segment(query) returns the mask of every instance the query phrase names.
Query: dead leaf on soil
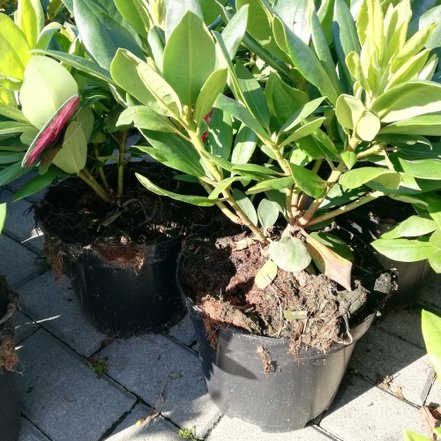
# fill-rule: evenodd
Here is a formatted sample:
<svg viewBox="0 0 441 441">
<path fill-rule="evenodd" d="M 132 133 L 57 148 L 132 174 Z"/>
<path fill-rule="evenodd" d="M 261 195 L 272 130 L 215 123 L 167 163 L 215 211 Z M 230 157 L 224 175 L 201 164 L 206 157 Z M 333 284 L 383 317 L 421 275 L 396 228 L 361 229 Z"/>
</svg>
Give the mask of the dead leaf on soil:
<svg viewBox="0 0 441 441">
<path fill-rule="evenodd" d="M 252 245 L 253 245 L 254 241 L 252 238 L 246 238 L 244 239 L 239 240 L 233 245 L 235 245 L 235 249 L 233 250 L 238 251 L 243 250 L 247 248 Z"/>
<path fill-rule="evenodd" d="M 255 283 L 258 288 L 263 289 L 270 285 L 277 275 L 278 269 L 277 265 L 271 260 L 268 260 L 260 269 L 257 273 L 255 277 Z"/>
<path fill-rule="evenodd" d="M 351 290 L 351 276 L 352 264 L 350 261 L 343 258 L 333 251 L 311 236 L 307 235 L 306 240 L 306 244 L 307 248 L 319 270 L 331 279 L 343 286 L 346 290 Z"/>
</svg>

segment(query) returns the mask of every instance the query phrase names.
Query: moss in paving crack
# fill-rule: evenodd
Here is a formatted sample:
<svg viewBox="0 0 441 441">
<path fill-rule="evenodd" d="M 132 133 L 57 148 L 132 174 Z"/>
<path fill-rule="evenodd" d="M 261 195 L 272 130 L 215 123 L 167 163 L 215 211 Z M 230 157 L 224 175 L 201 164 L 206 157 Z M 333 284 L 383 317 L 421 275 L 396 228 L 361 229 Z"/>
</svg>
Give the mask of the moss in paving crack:
<svg viewBox="0 0 441 441">
<path fill-rule="evenodd" d="M 198 441 L 198 440 L 195 435 L 195 430 L 193 427 L 192 429 L 186 428 L 181 428 L 178 433 L 179 437 L 180 437 L 183 439 L 191 441 Z"/>
<path fill-rule="evenodd" d="M 108 371 L 107 358 L 90 357 L 88 360 L 88 367 L 95 373 L 97 377 L 101 377 L 102 376 Z"/>
</svg>

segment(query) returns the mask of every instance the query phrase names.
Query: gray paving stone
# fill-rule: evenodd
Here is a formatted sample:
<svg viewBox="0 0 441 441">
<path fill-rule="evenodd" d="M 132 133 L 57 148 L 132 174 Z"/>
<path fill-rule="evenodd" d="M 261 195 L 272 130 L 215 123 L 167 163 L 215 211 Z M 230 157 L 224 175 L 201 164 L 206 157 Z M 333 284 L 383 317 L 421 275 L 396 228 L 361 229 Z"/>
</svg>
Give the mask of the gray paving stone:
<svg viewBox="0 0 441 441">
<path fill-rule="evenodd" d="M 113 432 L 111 437 L 106 439 L 106 441 L 182 441 L 182 438 L 177 435 L 178 429 L 169 422 L 158 416 L 149 425 L 144 425 L 136 423 L 148 415 L 151 409 L 144 405 L 138 404 L 132 411 Z"/>
<path fill-rule="evenodd" d="M 439 406 L 437 407 L 441 406 L 441 382 L 438 377 L 432 385 L 430 391 L 426 400 L 426 404 L 428 405 L 433 404 Z"/>
<path fill-rule="evenodd" d="M 24 340 L 34 333 L 39 327 L 37 323 L 36 323 L 31 319 L 23 313 L 21 311 L 17 311 L 15 315 L 15 341 L 17 344 Z"/>
<path fill-rule="evenodd" d="M 376 323 L 376 327 L 384 330 L 422 348 L 425 347 L 421 329 L 421 306 L 415 305 L 414 307 L 388 312 L 385 316 L 380 318 Z"/>
<path fill-rule="evenodd" d="M 24 247 L 12 239 L 4 235 L 0 235 L 0 273 L 6 275 L 8 281 L 11 286 L 15 288 L 28 281 L 37 275 L 43 272 L 43 269 L 38 262 L 38 255 Z"/>
<path fill-rule="evenodd" d="M 100 348 L 105 335 L 99 332 L 91 325 L 87 321 L 83 315 L 78 304 L 75 294 L 67 278 L 55 279 L 53 272 L 48 272 L 35 279 L 20 288 L 19 292 L 22 309 L 43 327 L 47 329 L 58 337 L 83 356 L 88 357 Z"/>
<path fill-rule="evenodd" d="M 197 356 L 161 335 L 150 334 L 140 337 L 134 337 L 127 340 L 114 342 L 99 352 L 100 356 L 108 357 L 109 375 L 129 390 L 135 393 L 151 406 L 154 402 L 156 397 L 163 391 L 165 400 L 162 412 L 165 416 L 181 427 L 195 427 L 197 436 L 203 437 L 219 417 L 220 413 L 210 399 L 206 390 L 205 382 L 199 360 Z"/>
<path fill-rule="evenodd" d="M 354 369 L 373 382 L 379 384 L 398 397 L 408 400 L 418 405 L 423 403 L 427 395 L 434 373 L 425 351 L 394 336 L 390 335 L 379 329 L 373 328 L 365 337 L 358 342 L 350 362 L 350 367 Z"/>
<path fill-rule="evenodd" d="M 70 441 L 74 440 L 89 441 L 98 441 L 124 413 L 131 409 L 136 398 L 105 377 L 99 379 L 93 373 L 82 361 L 82 360 L 44 330 L 40 330 L 25 341 L 19 352 L 19 357 L 24 367 L 24 373 L 16 376 L 22 401 L 22 412 L 28 419 L 32 421 L 46 434 L 54 441 Z"/>
<path fill-rule="evenodd" d="M 245 422 L 237 418 L 230 418 L 224 415 L 220 421 L 213 430 L 207 440 L 208 441 L 295 441 L 329 441 L 333 439 L 321 433 L 317 428 L 312 426 L 301 430 L 283 433 L 272 433 L 262 432 L 259 427 Z"/>
<path fill-rule="evenodd" d="M 182 343 L 187 346 L 191 346 L 195 341 L 194 328 L 188 313 L 180 322 L 169 330 L 168 335 L 169 335 Z"/>
<path fill-rule="evenodd" d="M 36 228 L 30 201 L 22 200 L 16 202 L 12 202 L 13 193 L 6 190 L 0 191 L 0 202 L 8 202 L 5 228 L 5 232 L 12 237 L 27 246 L 38 252 L 41 252 L 43 248 L 43 239 L 42 232 Z"/>
<path fill-rule="evenodd" d="M 21 422 L 21 428 L 18 439 L 17 441 L 50 441 L 42 432 L 26 419 L 22 417 Z"/>
<path fill-rule="evenodd" d="M 441 310 L 441 275 L 439 274 L 431 273 L 424 282 L 421 287 L 419 291 L 419 301 L 425 304 L 433 306 Z"/>
<path fill-rule="evenodd" d="M 364 380 L 354 375 L 349 375 L 344 381 L 332 406 L 320 423 L 321 427 L 331 434 L 345 441 L 396 441 L 403 440 L 403 434 L 406 429 L 422 434 L 429 435 L 428 430 L 423 420 L 419 409 L 394 397 L 378 388 L 371 385 Z"/>
</svg>

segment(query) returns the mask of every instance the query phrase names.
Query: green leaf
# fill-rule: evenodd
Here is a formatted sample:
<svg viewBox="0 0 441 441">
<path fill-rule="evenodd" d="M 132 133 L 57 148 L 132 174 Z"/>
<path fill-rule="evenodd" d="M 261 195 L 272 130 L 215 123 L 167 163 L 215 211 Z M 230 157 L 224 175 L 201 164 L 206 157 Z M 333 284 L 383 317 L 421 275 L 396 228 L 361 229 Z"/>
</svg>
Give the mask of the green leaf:
<svg viewBox="0 0 441 441">
<path fill-rule="evenodd" d="M 254 282 L 259 289 L 264 289 L 271 284 L 273 280 L 277 277 L 278 268 L 276 264 L 272 260 L 268 260 L 260 269 L 256 274 Z"/>
<path fill-rule="evenodd" d="M 0 206 L 0 235 L 3 230 L 5 223 L 6 216 L 7 212 L 7 204 L 5 203 L 1 203 Z"/>
<path fill-rule="evenodd" d="M 402 167 L 404 172 L 408 174 L 417 178 L 439 180 L 441 180 L 441 159 L 426 159 L 411 161 L 403 159 L 398 159 Z"/>
<path fill-rule="evenodd" d="M 263 140 L 270 140 L 269 136 L 264 129 L 257 120 L 246 107 L 237 101 L 223 95 L 219 95 L 215 103 L 214 102 L 214 107 L 220 108 L 225 112 L 229 113 L 235 118 L 251 129 Z"/>
<path fill-rule="evenodd" d="M 280 190 L 294 186 L 294 181 L 292 177 L 284 177 L 282 178 L 268 179 L 264 181 L 258 183 L 252 187 L 247 190 L 246 194 L 255 194 L 272 190 Z"/>
<path fill-rule="evenodd" d="M 149 14 L 147 4 L 142 0 L 114 0 L 117 8 L 120 13 L 127 21 L 139 35 L 145 35 L 149 27 Z"/>
<path fill-rule="evenodd" d="M 21 90 L 20 96 L 22 107 L 22 111 L 26 118 L 36 127 L 40 129 L 44 126 L 64 103 L 73 96 L 78 94 L 78 85 L 68 70 L 59 63 L 50 58 L 37 55 L 31 58 L 26 67 L 23 84 Z"/>
<path fill-rule="evenodd" d="M 16 163 L 0 170 L 0 186 L 4 186 L 14 181 L 27 173 L 31 170 L 28 168 L 22 168 L 20 163 Z"/>
<path fill-rule="evenodd" d="M 194 115 L 195 120 L 199 124 L 203 119 L 212 109 L 214 103 L 217 98 L 223 91 L 225 87 L 227 78 L 227 69 L 221 69 L 213 72 L 208 78 L 205 83 L 202 87 L 197 98 Z"/>
<path fill-rule="evenodd" d="M 294 88 L 285 83 L 276 73 L 272 72 L 269 77 L 265 89 L 265 94 L 270 114 L 276 117 L 280 125 L 282 125 L 293 115 L 293 111 L 297 111 L 309 102 L 308 95 L 303 91 Z"/>
<path fill-rule="evenodd" d="M 339 182 L 341 186 L 347 189 L 354 189 L 358 188 L 367 183 L 378 179 L 383 176 L 390 180 L 392 186 L 398 186 L 401 178 L 398 172 L 395 172 L 388 169 L 376 167 L 363 167 L 359 168 L 353 169 L 343 174 L 340 178 Z"/>
<path fill-rule="evenodd" d="M 245 194 L 239 190 L 233 188 L 233 196 L 237 204 L 242 210 L 253 224 L 257 226 L 258 222 L 258 218 L 256 210 L 253 204 L 249 198 Z"/>
<path fill-rule="evenodd" d="M 11 79 L 15 81 L 19 81 L 23 80 L 24 70 L 27 63 L 30 57 L 30 48 L 23 33 L 6 14 L 0 13 L 0 77 L 3 76 Z"/>
<path fill-rule="evenodd" d="M 271 258 L 278 267 L 289 272 L 297 272 L 306 268 L 311 263 L 311 257 L 304 243 L 300 239 L 291 237 L 284 237 L 278 241 L 271 242 L 269 249 L 269 253 Z"/>
<path fill-rule="evenodd" d="M 16 19 L 16 23 L 23 32 L 28 43 L 31 48 L 35 47 L 40 33 L 44 25 L 44 12 L 40 2 L 40 0 L 20 0 L 17 4 Z"/>
<path fill-rule="evenodd" d="M 310 236 L 317 240 L 327 247 L 332 250 L 340 256 L 345 259 L 352 262 L 354 261 L 354 256 L 350 248 L 345 241 L 338 237 L 330 233 L 324 232 L 311 232 Z"/>
<path fill-rule="evenodd" d="M 212 199 L 207 197 L 187 195 L 183 195 L 172 192 L 161 188 L 156 185 L 146 177 L 136 172 L 135 175 L 142 185 L 148 190 L 158 195 L 162 196 L 166 196 L 172 199 L 187 203 L 198 206 L 213 206 L 217 201 L 216 199 Z"/>
<path fill-rule="evenodd" d="M 386 239 L 391 239 L 403 237 L 419 237 L 425 235 L 434 231 L 437 229 L 437 225 L 435 221 L 431 219 L 425 217 L 413 215 L 407 219 L 401 222 L 396 226 L 382 235 L 381 238 Z"/>
<path fill-rule="evenodd" d="M 139 57 L 143 56 L 142 51 L 132 34 L 105 9 L 101 6 L 99 2 L 86 0 L 74 0 L 73 5 L 75 21 L 82 41 L 87 50 L 99 65 L 105 69 L 109 70 L 111 62 L 118 49 L 123 48 L 127 49 Z"/>
<path fill-rule="evenodd" d="M 202 20 L 203 18 L 203 14 L 200 1 L 198 0 L 168 0 L 165 5 L 166 8 L 165 13 L 165 35 L 167 42 L 172 33 L 181 22 L 186 13 L 190 12 L 194 15 L 198 17 Z"/>
<path fill-rule="evenodd" d="M 288 119 L 282 126 L 279 132 L 289 132 L 296 126 L 304 119 L 311 115 L 319 106 L 323 101 L 324 98 L 318 98 L 313 100 L 306 102 L 301 108 L 297 109 L 292 113 Z"/>
<path fill-rule="evenodd" d="M 137 149 L 151 156 L 161 163 L 169 167 L 193 176 L 200 177 L 205 176 L 205 172 L 200 163 L 200 159 L 191 144 L 176 135 L 145 130 L 142 132 L 147 141 L 154 147 L 142 147 L 138 146 Z"/>
<path fill-rule="evenodd" d="M 249 6 L 245 5 L 240 7 L 238 7 L 236 12 L 227 24 L 223 30 L 221 35 L 231 60 L 234 57 L 242 41 L 245 34 L 247 25 L 248 18 L 248 14 Z"/>
<path fill-rule="evenodd" d="M 293 164 L 289 164 L 292 171 L 294 181 L 299 188 L 308 195 L 316 199 L 320 198 L 324 193 L 326 189 L 326 182 L 320 178 L 317 174 L 306 168 Z"/>
<path fill-rule="evenodd" d="M 429 115 L 422 115 L 406 120 L 397 121 L 382 128 L 379 133 L 382 134 L 391 134 L 412 135 L 435 136 L 441 136 L 441 115 L 435 114 Z"/>
<path fill-rule="evenodd" d="M 215 108 L 211 114 L 208 131 L 208 137 L 206 143 L 210 153 L 225 160 L 229 160 L 232 146 L 233 134 L 232 120 L 229 114 Z"/>
<path fill-rule="evenodd" d="M 257 212 L 260 223 L 264 229 L 268 229 L 275 224 L 279 216 L 280 211 L 278 203 L 265 198 L 259 203 Z"/>
<path fill-rule="evenodd" d="M 211 192 L 208 197 L 211 199 L 216 199 L 222 193 L 226 190 L 229 189 L 234 182 L 242 181 L 247 178 L 245 178 L 238 176 L 233 176 L 235 177 L 231 177 L 221 180 Z"/>
<path fill-rule="evenodd" d="M 48 187 L 55 179 L 60 173 L 59 169 L 55 167 L 50 167 L 46 173 L 42 175 L 35 176 L 29 180 L 16 191 L 15 192 L 13 197 L 13 201 L 17 201 L 35 194 Z"/>
<path fill-rule="evenodd" d="M 422 312 L 422 330 L 425 343 L 428 354 L 432 364 L 439 378 L 441 378 L 441 347 L 440 343 L 441 339 L 441 317 L 438 316 L 428 311 L 424 310 Z"/>
<path fill-rule="evenodd" d="M 340 156 L 348 170 L 351 170 L 354 165 L 356 164 L 357 160 L 357 154 L 353 152 L 347 151 L 343 152 L 342 152 Z"/>
<path fill-rule="evenodd" d="M 183 104 L 190 106 L 194 105 L 203 86 L 215 69 L 215 45 L 208 31 L 200 18 L 193 13 L 188 11 L 171 34 L 164 49 L 163 68 L 163 75 L 165 80 L 173 87 Z"/>
<path fill-rule="evenodd" d="M 0 122 L 0 136 L 10 135 L 23 133 L 24 132 L 28 130 L 30 126 L 29 123 L 21 122 L 15 122 L 3 121 L 5 122 Z"/>
<path fill-rule="evenodd" d="M 265 129 L 268 129 L 270 117 L 264 93 L 262 88 L 259 83 L 247 69 L 240 64 L 236 65 L 236 77 L 241 91 L 246 102 L 246 106 L 253 115 Z"/>
<path fill-rule="evenodd" d="M 288 29 L 278 17 L 274 17 L 273 28 L 275 37 L 277 42 L 281 48 L 287 48 L 290 57 L 294 65 L 299 71 L 305 79 L 318 88 L 322 93 L 331 103 L 335 103 L 338 96 L 338 92 L 329 76 L 312 50 L 296 35 Z"/>
<path fill-rule="evenodd" d="M 410 119 L 420 115 L 437 112 L 441 111 L 441 84 L 429 81 L 417 80 L 413 80 L 392 88 L 384 93 L 374 100 L 372 105 L 371 110 L 377 113 L 383 123 L 389 123 L 397 121 Z"/>
<path fill-rule="evenodd" d="M 116 123 L 116 126 L 127 125 L 134 124 L 139 129 L 144 129 L 169 133 L 176 133 L 177 129 L 170 121 L 168 118 L 158 114 L 154 110 L 147 106 L 133 106 L 124 110 L 120 115 Z"/>
<path fill-rule="evenodd" d="M 321 127 L 323 123 L 326 119 L 326 117 L 322 117 L 320 118 L 315 118 L 308 121 L 301 125 L 282 142 L 278 145 L 279 149 L 280 149 L 300 139 L 308 136 L 314 133 Z"/>
<path fill-rule="evenodd" d="M 427 437 L 413 432 L 407 431 L 406 430 L 405 435 L 406 441 L 432 441 L 433 437 L 432 439 Z"/>
<path fill-rule="evenodd" d="M 256 146 L 257 138 L 255 133 L 250 128 L 243 124 L 240 128 L 235 138 L 235 145 L 231 157 L 231 162 L 235 164 L 246 164 L 251 158 L 255 150 Z"/>
<path fill-rule="evenodd" d="M 370 244 L 381 254 L 393 260 L 404 262 L 414 262 L 424 260 L 431 257 L 434 252 L 433 248 L 427 241 L 404 239 L 377 239 Z"/>
<path fill-rule="evenodd" d="M 77 174 L 85 167 L 87 158 L 87 140 L 81 124 L 73 120 L 66 129 L 61 149 L 58 152 L 53 159 L 53 163 L 62 170 L 70 174 Z"/>
<path fill-rule="evenodd" d="M 21 111 L 16 107 L 11 105 L 0 103 L 0 115 L 13 120 L 20 122 L 28 122 L 28 121 Z"/>
</svg>

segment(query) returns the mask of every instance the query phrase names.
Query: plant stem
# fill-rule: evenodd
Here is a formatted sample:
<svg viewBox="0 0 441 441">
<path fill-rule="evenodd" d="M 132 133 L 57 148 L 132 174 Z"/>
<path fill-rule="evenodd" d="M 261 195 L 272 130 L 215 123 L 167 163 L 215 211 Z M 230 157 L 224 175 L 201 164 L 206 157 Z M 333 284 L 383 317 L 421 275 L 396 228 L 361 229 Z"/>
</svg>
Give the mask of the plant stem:
<svg viewBox="0 0 441 441">
<path fill-rule="evenodd" d="M 105 188 L 108 193 L 110 190 L 110 186 L 105 175 L 104 170 L 102 165 L 99 165 L 97 168 L 98 172 L 100 176 L 101 181 Z M 94 151 L 96 160 L 99 161 L 99 154 L 97 144 L 94 144 Z"/>
<path fill-rule="evenodd" d="M 384 196 L 384 193 L 380 191 L 374 191 L 359 199 L 353 202 L 329 212 L 317 217 L 305 224 L 306 228 L 308 226 L 316 225 L 317 224 L 333 218 L 337 216 L 345 213 L 368 203 L 380 197 Z"/>
<path fill-rule="evenodd" d="M 108 194 L 103 188 L 95 179 L 90 173 L 88 170 L 84 169 L 78 173 L 78 177 L 84 181 L 89 187 L 93 189 L 98 196 L 102 198 L 105 202 L 110 203 L 112 203 L 112 199 L 110 198 Z"/>
<path fill-rule="evenodd" d="M 118 199 L 122 196 L 124 188 L 124 166 L 125 152 L 125 148 L 127 140 L 127 131 L 122 132 L 122 138 L 119 144 L 119 148 L 118 169 L 118 175 L 117 194 Z"/>
</svg>

